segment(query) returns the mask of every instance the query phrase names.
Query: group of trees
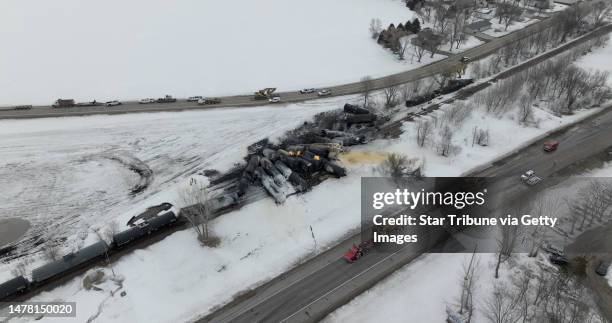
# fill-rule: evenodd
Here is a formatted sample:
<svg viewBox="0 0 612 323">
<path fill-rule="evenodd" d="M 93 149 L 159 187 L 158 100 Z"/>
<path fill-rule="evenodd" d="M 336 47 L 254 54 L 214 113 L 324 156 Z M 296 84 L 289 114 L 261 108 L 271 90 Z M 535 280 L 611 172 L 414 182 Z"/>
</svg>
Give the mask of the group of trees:
<svg viewBox="0 0 612 323">
<path fill-rule="evenodd" d="M 596 222 L 602 223 L 611 220 L 611 214 L 609 210 L 612 205 L 612 183 L 609 181 L 591 180 L 587 185 L 578 190 L 575 198 L 567 202 L 570 211 L 572 215 L 569 219 L 569 234 L 573 234 L 577 231 L 580 232 L 590 227 Z"/>
<path fill-rule="evenodd" d="M 499 20 L 498 23 L 503 23 L 505 27 L 505 30 L 507 30 L 509 26 L 513 22 L 518 20 L 521 16 L 523 12 L 522 8 L 510 2 L 502 2 L 497 4 L 496 12 L 496 16 Z"/>
<path fill-rule="evenodd" d="M 498 116 L 503 116 L 512 110 L 516 111 L 518 123 L 527 125 L 536 124 L 533 108 L 534 104 L 540 105 L 545 104 L 542 108 L 547 108 L 556 115 L 570 114 L 577 108 L 585 108 L 598 105 L 605 101 L 610 94 L 610 89 L 607 85 L 608 73 L 597 71 L 591 72 L 572 64 L 575 59 L 583 54 L 587 48 L 597 42 L 596 40 L 588 44 L 575 48 L 566 54 L 531 67 L 489 87 L 474 96 L 473 102 L 484 108 L 486 112 Z"/>
<path fill-rule="evenodd" d="M 435 116 L 419 121 L 416 126 L 416 139 L 418 147 L 433 146 L 441 156 L 448 156 L 459 150 L 453 146 L 453 134 L 462 127 L 463 122 L 470 114 L 474 106 L 479 107 L 489 114 L 499 118 L 511 116 L 521 125 L 537 126 L 538 122 L 535 116 L 534 105 L 547 109 L 557 115 L 571 113 L 577 108 L 586 108 L 603 103 L 612 93 L 607 84 L 608 72 L 590 72 L 572 64 L 572 62 L 594 46 L 601 44 L 601 40 L 595 39 L 571 50 L 567 53 L 554 59 L 550 59 L 504 79 L 475 94 L 469 103 L 456 102 Z M 484 146 L 489 145 L 489 132 L 485 129 L 473 129 L 472 145 L 476 144 Z M 423 88 L 424 81 L 399 88 L 398 93 L 410 92 L 411 87 L 415 87 L 417 95 Z M 439 77 L 434 77 L 429 83 L 429 91 L 441 82 Z"/>
<path fill-rule="evenodd" d="M 542 266 L 534 269 L 527 268 L 517 269 L 508 282 L 499 282 L 494 285 L 492 293 L 483 301 L 481 311 L 487 320 L 492 323 L 541 322 L 575 323 L 590 322 L 606 322 L 605 318 L 591 302 L 587 296 L 587 291 L 578 278 L 570 273 Z"/>
<path fill-rule="evenodd" d="M 496 323 L 525 322 L 565 322 L 569 323 L 588 322 L 606 322 L 585 296 L 585 289 L 578 277 L 585 270 L 584 264 L 578 261 L 571 271 L 560 270 L 542 263 L 534 263 L 529 265 L 513 266 L 511 275 L 502 275 L 500 271 L 501 264 L 515 255 L 519 246 L 523 246 L 529 249 L 528 257 L 535 257 L 539 248 L 547 237 L 548 228 L 538 226 L 528 227 L 518 226 L 500 226 L 497 241 L 497 258 L 494 274 L 495 278 L 505 277 L 495 283 L 493 290 L 483 301 L 477 303 L 481 312 L 489 322 Z M 558 216 L 560 201 L 555 197 L 547 196 L 534 198 L 529 202 L 522 200 L 515 203 L 512 214 L 536 214 L 540 216 Z M 586 187 L 581 194 L 582 198 L 588 195 L 607 196 L 609 204 L 611 186 L 600 183 L 592 183 Z M 472 289 L 463 282 L 462 300 L 465 294 L 473 293 Z M 464 280 L 469 281 L 469 270 L 464 270 Z M 462 302 L 461 309 L 474 310 Z M 596 198 L 584 202 L 590 205 Z"/>
<path fill-rule="evenodd" d="M 474 75 L 479 78 L 488 76 L 499 72 L 505 67 L 516 65 L 519 61 L 531 58 L 547 50 L 558 46 L 571 38 L 578 36 L 602 25 L 603 23 L 601 12 L 609 12 L 612 8 L 612 3 L 603 1 L 596 1 L 592 2 L 583 3 L 579 6 L 572 6 L 556 15 L 551 18 L 551 27 L 539 31 L 525 38 L 516 41 L 507 46 L 502 48 L 488 59 L 486 64 L 479 62 L 470 63 L 470 67 Z M 594 46 L 600 46 L 602 41 L 608 37 L 603 37 L 594 41 L 601 43 Z M 593 46 L 592 42 L 587 46 Z"/>
</svg>

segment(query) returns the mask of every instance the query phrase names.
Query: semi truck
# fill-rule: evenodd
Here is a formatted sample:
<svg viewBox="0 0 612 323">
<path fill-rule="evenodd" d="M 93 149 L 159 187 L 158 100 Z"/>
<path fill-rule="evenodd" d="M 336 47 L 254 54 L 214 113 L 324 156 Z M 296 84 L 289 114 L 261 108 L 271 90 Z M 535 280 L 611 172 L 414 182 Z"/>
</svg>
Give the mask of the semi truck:
<svg viewBox="0 0 612 323">
<path fill-rule="evenodd" d="M 73 107 L 76 105 L 74 99 L 59 99 L 55 101 L 55 102 L 52 106 L 52 107 L 57 108 L 62 108 Z"/>
<path fill-rule="evenodd" d="M 157 99 L 157 102 L 160 103 L 172 103 L 178 101 L 170 95 L 165 95 L 165 97 Z"/>
</svg>

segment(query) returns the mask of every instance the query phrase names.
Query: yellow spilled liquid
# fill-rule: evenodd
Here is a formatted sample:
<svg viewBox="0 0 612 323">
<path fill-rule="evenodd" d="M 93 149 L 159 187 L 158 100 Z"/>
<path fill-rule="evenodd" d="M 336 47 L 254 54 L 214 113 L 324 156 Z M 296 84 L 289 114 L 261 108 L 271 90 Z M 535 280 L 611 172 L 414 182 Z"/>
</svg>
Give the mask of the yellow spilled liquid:
<svg viewBox="0 0 612 323">
<path fill-rule="evenodd" d="M 377 152 L 357 150 L 353 150 L 348 152 L 343 153 L 338 156 L 343 163 L 347 165 L 353 164 L 378 164 L 382 162 L 387 159 L 387 153 L 381 152 Z"/>
</svg>

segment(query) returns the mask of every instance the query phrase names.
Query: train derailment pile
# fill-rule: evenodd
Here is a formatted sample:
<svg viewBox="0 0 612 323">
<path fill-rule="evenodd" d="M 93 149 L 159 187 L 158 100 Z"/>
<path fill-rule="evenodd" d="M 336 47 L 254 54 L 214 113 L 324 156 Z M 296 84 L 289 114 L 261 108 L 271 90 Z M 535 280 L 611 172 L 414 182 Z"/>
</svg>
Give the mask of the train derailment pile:
<svg viewBox="0 0 612 323">
<path fill-rule="evenodd" d="M 377 115 L 364 108 L 346 103 L 343 110 L 332 111 L 318 114 L 312 122 L 306 122 L 300 127 L 289 132 L 277 145 L 266 139 L 249 146 L 246 165 L 241 171 L 237 187 L 238 198 L 244 196 L 252 185 L 261 185 L 277 204 L 283 204 L 289 195 L 308 191 L 313 186 L 330 177 L 340 178 L 346 175 L 346 170 L 338 159 L 338 154 L 350 146 L 363 144 L 372 138 L 376 130 Z"/>
</svg>

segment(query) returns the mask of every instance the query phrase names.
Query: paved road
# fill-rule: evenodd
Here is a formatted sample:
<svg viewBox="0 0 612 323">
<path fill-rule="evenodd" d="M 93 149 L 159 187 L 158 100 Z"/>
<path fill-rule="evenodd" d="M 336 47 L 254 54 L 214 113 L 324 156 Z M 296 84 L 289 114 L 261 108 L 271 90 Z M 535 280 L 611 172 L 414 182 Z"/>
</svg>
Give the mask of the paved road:
<svg viewBox="0 0 612 323">
<path fill-rule="evenodd" d="M 247 107 L 268 104 L 267 101 L 260 101 L 254 100 L 252 95 L 238 95 L 234 96 L 223 97 L 221 104 L 206 106 L 200 106 L 192 102 L 181 101 L 174 103 L 163 104 L 159 103 L 151 104 L 139 104 L 133 101 L 124 103 L 123 105 L 111 107 L 84 107 L 62 108 L 56 109 L 49 106 L 38 106 L 28 110 L 0 110 L 0 119 L 15 118 L 35 118 L 105 114 L 116 114 L 140 112 L 171 111 L 228 107 Z M 455 68 L 461 64 L 460 60 L 464 55 L 475 59 L 480 59 L 517 40 L 522 39 L 539 31 L 549 27 L 552 22 L 549 18 L 527 27 L 495 39 L 476 47 L 427 65 L 411 70 L 376 79 L 373 79 L 372 89 L 381 89 L 393 84 L 403 84 L 438 74 L 451 68 Z M 360 82 L 346 84 L 330 87 L 334 96 L 361 93 L 363 86 Z M 315 94 L 308 94 L 304 95 L 296 92 L 279 93 L 284 102 L 297 102 L 319 98 Z M 275 85 L 262 84 L 262 87 Z"/>
</svg>

